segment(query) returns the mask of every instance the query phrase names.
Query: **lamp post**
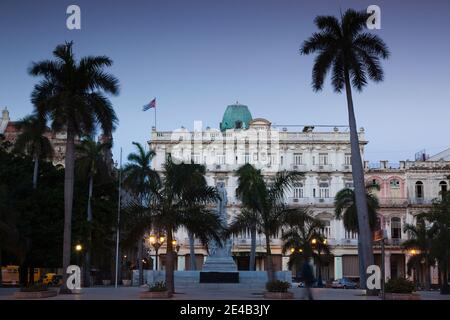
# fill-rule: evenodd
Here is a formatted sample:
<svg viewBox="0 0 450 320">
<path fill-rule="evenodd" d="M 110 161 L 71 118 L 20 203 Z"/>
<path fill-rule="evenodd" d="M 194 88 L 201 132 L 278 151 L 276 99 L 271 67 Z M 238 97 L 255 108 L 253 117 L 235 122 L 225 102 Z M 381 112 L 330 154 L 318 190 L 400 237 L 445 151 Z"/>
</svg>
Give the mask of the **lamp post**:
<svg viewBox="0 0 450 320">
<path fill-rule="evenodd" d="M 157 236 L 152 235 L 149 237 L 149 241 L 155 250 L 155 270 L 158 270 L 158 251 L 159 249 L 165 241 L 165 237 L 163 236 L 155 237 Z"/>
<path fill-rule="evenodd" d="M 82 249 L 83 249 L 81 244 L 77 244 L 75 247 L 75 250 L 77 254 L 77 264 L 80 268 L 80 256 Z"/>
</svg>

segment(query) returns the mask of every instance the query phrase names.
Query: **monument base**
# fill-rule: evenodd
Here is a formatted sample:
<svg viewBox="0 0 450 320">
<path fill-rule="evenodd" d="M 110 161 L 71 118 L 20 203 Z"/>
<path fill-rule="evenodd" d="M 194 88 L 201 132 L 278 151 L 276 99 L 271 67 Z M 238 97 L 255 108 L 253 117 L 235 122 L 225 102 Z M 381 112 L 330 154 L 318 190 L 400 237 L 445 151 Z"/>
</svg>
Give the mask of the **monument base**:
<svg viewBox="0 0 450 320">
<path fill-rule="evenodd" d="M 239 283 L 239 272 L 200 272 L 200 283 Z"/>
</svg>

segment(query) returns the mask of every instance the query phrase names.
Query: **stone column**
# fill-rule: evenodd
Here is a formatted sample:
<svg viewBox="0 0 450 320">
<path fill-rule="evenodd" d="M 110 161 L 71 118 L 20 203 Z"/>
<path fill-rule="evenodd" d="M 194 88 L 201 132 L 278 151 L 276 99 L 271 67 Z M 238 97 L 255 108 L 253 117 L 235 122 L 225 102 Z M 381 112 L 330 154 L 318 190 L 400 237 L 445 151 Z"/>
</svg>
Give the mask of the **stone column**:
<svg viewBox="0 0 450 320">
<path fill-rule="evenodd" d="M 387 280 L 391 278 L 391 265 L 390 260 L 391 254 L 390 252 L 386 252 L 385 255 L 385 281 L 389 281 Z"/>
<path fill-rule="evenodd" d="M 335 256 L 334 259 L 334 279 L 341 279 L 343 276 L 343 271 L 342 256 Z"/>
<path fill-rule="evenodd" d="M 184 271 L 185 269 L 185 256 L 183 255 L 179 255 L 177 261 L 178 259 L 177 263 L 178 267 L 178 271 Z"/>
<path fill-rule="evenodd" d="M 287 257 L 283 256 L 282 259 L 282 271 L 289 271 L 288 265 L 289 257 Z"/>
</svg>

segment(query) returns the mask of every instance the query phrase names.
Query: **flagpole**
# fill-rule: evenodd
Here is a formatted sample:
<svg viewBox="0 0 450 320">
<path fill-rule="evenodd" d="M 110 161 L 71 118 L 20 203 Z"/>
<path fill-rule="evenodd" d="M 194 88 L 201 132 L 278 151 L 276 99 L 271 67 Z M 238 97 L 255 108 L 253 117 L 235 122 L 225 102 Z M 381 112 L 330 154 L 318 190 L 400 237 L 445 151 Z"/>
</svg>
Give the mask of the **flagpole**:
<svg viewBox="0 0 450 320">
<path fill-rule="evenodd" d="M 118 191 L 118 212 L 117 217 L 116 238 L 116 246 L 115 277 L 115 288 L 119 287 L 118 286 L 118 282 L 119 262 L 119 248 L 120 224 L 121 199 L 121 186 L 122 180 L 121 182 L 122 176 L 122 148 L 120 148 L 120 162 L 118 178 L 119 178 L 118 184 L 119 182 Z"/>
<path fill-rule="evenodd" d="M 154 116 L 155 130 L 156 132 L 156 106 L 155 104 L 154 111 Z"/>
</svg>

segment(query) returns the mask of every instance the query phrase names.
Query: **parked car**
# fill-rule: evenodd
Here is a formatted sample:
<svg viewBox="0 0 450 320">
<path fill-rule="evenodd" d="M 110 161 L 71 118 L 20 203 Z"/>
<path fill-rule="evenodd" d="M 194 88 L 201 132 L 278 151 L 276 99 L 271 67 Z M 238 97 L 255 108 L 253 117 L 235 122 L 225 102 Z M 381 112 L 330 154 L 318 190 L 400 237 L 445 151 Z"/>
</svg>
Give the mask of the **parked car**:
<svg viewBox="0 0 450 320">
<path fill-rule="evenodd" d="M 43 279 L 42 282 L 46 285 L 56 285 L 54 286 L 61 284 L 62 280 L 62 275 L 59 275 L 55 273 L 47 273 Z"/>
<path fill-rule="evenodd" d="M 345 278 L 341 278 L 343 279 L 338 279 L 332 282 L 332 288 L 338 288 L 349 289 L 353 289 L 357 288 L 357 283 L 350 280 L 351 279 Z"/>
</svg>

